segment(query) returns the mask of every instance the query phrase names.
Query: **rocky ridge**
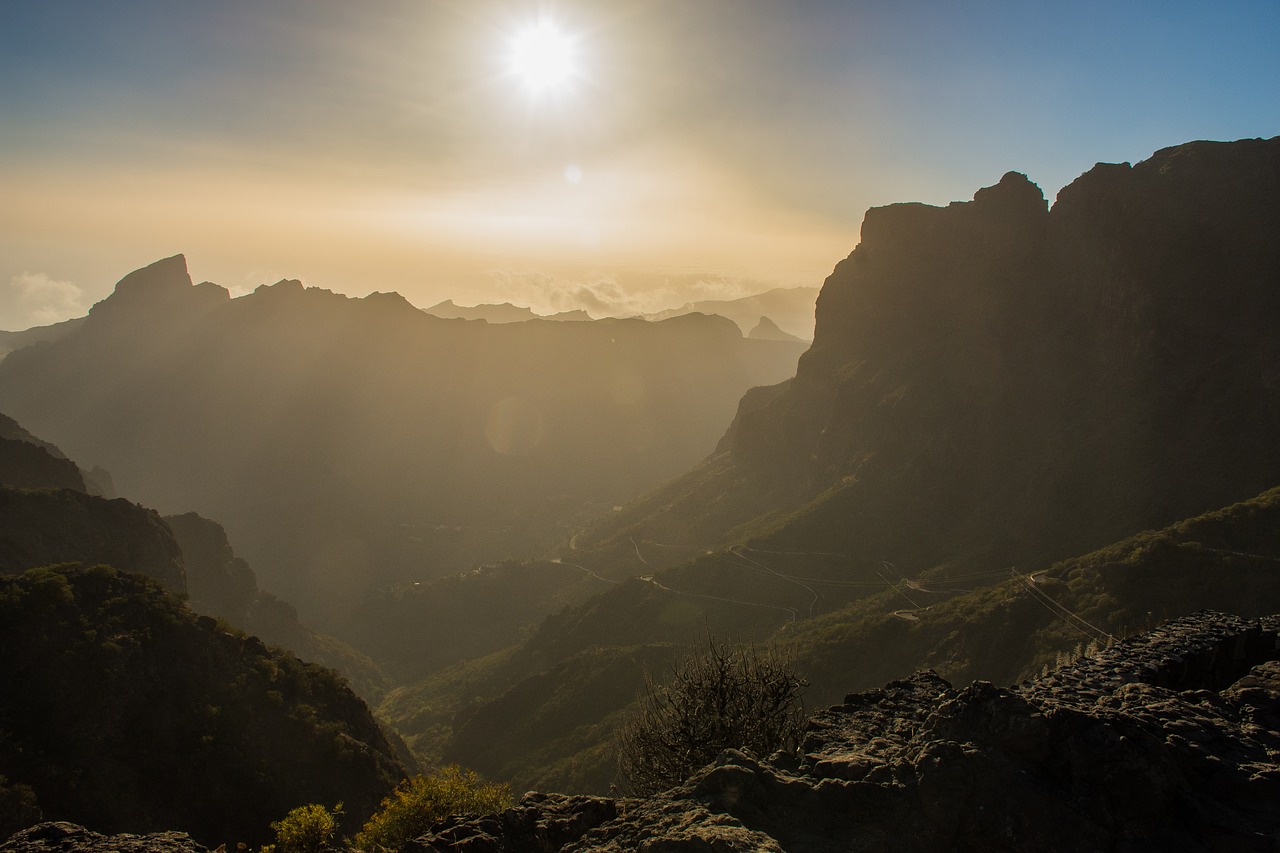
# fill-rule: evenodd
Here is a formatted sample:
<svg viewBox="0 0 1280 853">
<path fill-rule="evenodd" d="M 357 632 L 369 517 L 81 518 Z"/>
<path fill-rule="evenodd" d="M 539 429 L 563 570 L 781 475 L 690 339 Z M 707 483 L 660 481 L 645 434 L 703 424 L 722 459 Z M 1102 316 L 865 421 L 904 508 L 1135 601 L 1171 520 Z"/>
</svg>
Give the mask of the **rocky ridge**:
<svg viewBox="0 0 1280 853">
<path fill-rule="evenodd" d="M 800 755 L 775 755 L 767 759 L 729 750 L 678 788 L 647 800 L 530 793 L 501 816 L 444 822 L 413 845 L 413 853 L 448 851 L 724 850 L 856 851 L 1029 850 L 1273 851 L 1280 822 L 1280 615 L 1251 621 L 1204 610 L 1108 648 L 1038 679 L 1006 690 L 983 681 L 955 688 L 931 671 L 848 697 L 843 704 L 814 715 Z"/>
</svg>

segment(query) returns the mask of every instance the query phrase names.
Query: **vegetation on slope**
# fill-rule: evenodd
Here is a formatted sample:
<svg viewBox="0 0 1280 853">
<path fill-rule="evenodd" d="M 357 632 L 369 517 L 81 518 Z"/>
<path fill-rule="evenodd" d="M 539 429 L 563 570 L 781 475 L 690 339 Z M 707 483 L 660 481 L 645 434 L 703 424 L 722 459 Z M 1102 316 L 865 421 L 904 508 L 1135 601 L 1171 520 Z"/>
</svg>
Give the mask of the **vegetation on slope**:
<svg viewBox="0 0 1280 853">
<path fill-rule="evenodd" d="M 405 772 L 367 708 L 333 672 L 265 647 L 261 642 L 194 613 L 148 578 L 104 566 L 43 568 L 0 579 L 0 751 L 0 772 L 13 785 L 28 785 L 47 819 L 69 819 L 107 832 L 182 829 L 207 844 L 262 840 L 269 822 L 301 803 L 345 801 L 357 827 Z"/>
</svg>

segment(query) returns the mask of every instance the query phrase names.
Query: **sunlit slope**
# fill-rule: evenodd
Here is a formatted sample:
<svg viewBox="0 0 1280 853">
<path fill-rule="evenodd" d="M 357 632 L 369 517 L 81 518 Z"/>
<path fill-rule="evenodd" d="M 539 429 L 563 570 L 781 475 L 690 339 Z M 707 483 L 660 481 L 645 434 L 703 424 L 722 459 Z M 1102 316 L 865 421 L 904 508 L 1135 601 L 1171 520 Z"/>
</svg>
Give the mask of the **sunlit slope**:
<svg viewBox="0 0 1280 853">
<path fill-rule="evenodd" d="M 728 319 L 691 315 L 653 324 L 635 319 L 572 323 L 540 321 L 499 325 L 431 317 L 394 295 L 376 294 L 358 300 L 284 281 L 235 300 L 214 284 L 191 285 L 181 255 L 128 275 L 79 329 L 56 342 L 15 352 L 0 365 L 0 405 L 78 459 L 110 468 L 122 492 L 166 512 L 196 511 L 219 520 L 268 583 L 300 604 L 343 606 L 369 586 L 459 570 L 475 561 L 532 552 L 575 521 L 600 512 L 689 467 L 713 449 L 745 389 L 791 376 L 803 344 L 746 340 Z"/>
</svg>

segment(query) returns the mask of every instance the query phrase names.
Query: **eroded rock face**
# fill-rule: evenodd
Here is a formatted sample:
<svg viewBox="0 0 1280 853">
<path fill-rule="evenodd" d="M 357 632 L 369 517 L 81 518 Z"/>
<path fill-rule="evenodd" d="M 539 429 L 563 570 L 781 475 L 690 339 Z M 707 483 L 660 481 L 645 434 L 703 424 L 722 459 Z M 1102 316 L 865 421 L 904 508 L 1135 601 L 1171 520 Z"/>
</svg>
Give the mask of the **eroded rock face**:
<svg viewBox="0 0 1280 853">
<path fill-rule="evenodd" d="M 476 821 L 453 821 L 419 842 L 416 851 L 738 850 L 939 852 L 957 850 L 1271 851 L 1280 828 L 1280 616 L 1252 622 L 1205 611 L 1119 644 L 1040 679 L 1007 690 L 981 681 L 957 689 L 929 671 L 858 695 L 814 716 L 800 755 L 762 758 L 729 750 L 681 786 L 658 797 L 640 800 L 529 794 L 505 814 Z"/>
</svg>

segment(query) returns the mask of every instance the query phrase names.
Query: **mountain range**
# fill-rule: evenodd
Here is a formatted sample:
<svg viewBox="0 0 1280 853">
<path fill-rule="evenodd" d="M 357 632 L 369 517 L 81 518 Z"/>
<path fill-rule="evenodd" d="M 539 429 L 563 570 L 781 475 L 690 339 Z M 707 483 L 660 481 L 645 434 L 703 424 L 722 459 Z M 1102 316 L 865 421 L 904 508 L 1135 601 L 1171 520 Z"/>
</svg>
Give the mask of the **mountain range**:
<svg viewBox="0 0 1280 853">
<path fill-rule="evenodd" d="M 596 716 L 552 733 L 511 732 L 512 711 L 534 721 L 605 669 L 602 654 L 634 660 L 656 646 L 677 647 L 704 633 L 790 644 L 820 697 L 898 677 L 928 663 L 966 678 L 1013 679 L 1044 664 L 1075 642 L 1088 643 L 1228 597 L 1232 610 L 1280 608 L 1270 570 L 1280 551 L 1250 520 L 1272 511 L 1280 461 L 1272 436 L 1280 433 L 1280 359 L 1274 329 L 1280 295 L 1280 246 L 1270 238 L 1279 223 L 1280 139 L 1190 144 L 1163 150 L 1138 165 L 1100 165 L 1063 189 L 1052 209 L 1026 177 L 1011 173 L 967 202 L 939 208 L 910 204 L 869 211 L 858 248 L 828 278 L 819 301 L 816 339 L 791 380 L 747 393 L 717 452 L 692 470 L 576 533 L 563 555 L 613 584 L 591 598 L 549 617 L 522 643 L 391 693 L 384 707 L 414 740 L 403 710 L 433 706 L 431 744 L 450 757 L 524 783 L 599 789 L 610 777 L 606 735 L 627 703 L 599 705 Z M 1054 627 L 1052 641 L 1031 640 L 1040 629 L 1010 615 L 1009 600 Z M 451 697 L 461 710 L 451 741 L 439 735 Z M 1105 632 L 1072 624 L 1055 601 Z M 1105 558 L 1079 558 L 1090 570 L 1064 563 L 1103 547 Z M 1214 539 L 1174 534 L 1182 522 Z M 518 753 L 489 748 L 520 743 Z"/>
<path fill-rule="evenodd" d="M 563 817 L 577 828 L 596 805 L 666 822 L 677 799 L 713 805 L 697 826 L 728 827 L 728 815 L 777 838 L 810 831 L 769 811 L 856 788 L 857 809 L 887 802 L 913 826 L 984 828 L 999 824 L 916 807 L 900 795 L 935 771 L 954 788 L 1020 768 L 1067 797 L 1089 797 L 1097 773 L 1117 772 L 1117 725 L 1148 780 L 1208 779 L 1211 761 L 1169 732 L 1225 732 L 1255 761 L 1275 736 L 1272 670 L 1243 674 L 1201 645 L 1097 691 L 1093 681 L 1125 662 L 1126 637 L 1208 606 L 1249 619 L 1280 612 L 1280 445 L 1280 138 L 1177 145 L 1136 164 L 1100 164 L 1061 190 L 1052 208 L 1027 176 L 1011 172 L 964 203 L 892 205 L 867 211 L 859 243 L 821 287 L 812 346 L 746 339 L 730 319 L 693 314 L 664 320 L 494 323 L 429 317 L 392 293 L 352 300 L 285 281 L 236 300 L 212 283 L 192 285 L 180 255 L 126 276 L 77 329 L 0 361 L 0 406 L 30 430 L 0 422 L 0 461 L 13 480 L 1 543 L 15 573 L 45 562 L 119 562 L 156 580 L 98 568 L 40 569 L 3 582 L 17 612 L 36 614 L 1 647 L 34 650 L 54 673 L 67 647 L 108 663 L 130 640 L 179 626 L 183 662 L 233 646 L 267 681 L 217 669 L 243 692 L 235 708 L 270 707 L 273 678 L 336 690 L 342 685 L 180 608 L 158 583 L 227 618 L 252 619 L 259 577 L 318 612 L 344 641 L 368 658 L 365 694 L 425 763 L 456 761 L 515 786 L 602 793 L 614 779 L 613 736 L 652 673 L 661 673 L 700 635 L 773 645 L 790 654 L 815 706 L 901 678 L 821 719 L 879 739 L 851 758 L 845 736 L 824 738 L 793 766 L 733 754 L 657 804 L 575 800 Z M 1223 786 L 1186 784 L 1214 808 L 1255 810 L 1272 784 L 1233 769 Z M 40 794 L 56 768 L 21 763 L 47 731 L 0 741 L 0 770 Z M 360 728 L 378 776 L 359 801 L 394 775 L 396 743 Z M 96 494 L 71 457 L 110 470 L 115 488 L 170 515 Z M 336 734 L 332 701 L 290 697 L 284 713 Z M 174 674 L 161 646 L 132 657 L 151 697 Z M 1191 632 L 1237 632 L 1252 656 L 1261 629 L 1220 614 L 1200 614 Z M 1089 800 L 1084 834 L 1128 831 L 1111 801 Z M 953 681 L 1031 682 L 1013 690 L 950 688 L 924 666 Z M 208 718 L 172 710 L 184 737 L 210 734 Z M 536 797 L 498 830 L 513 834 L 542 807 Z M 118 607 L 145 600 L 140 626 L 126 626 Z M 126 708 L 140 676 L 111 684 Z M 97 828 L 158 828 L 151 816 Z M 364 706 L 349 703 L 338 717 L 355 727 Z M 880 705 L 902 709 L 901 725 L 877 715 Z M 69 628 L 50 638 L 36 629 L 46 622 Z"/>
<path fill-rule="evenodd" d="M 743 391 L 790 376 L 804 344 L 747 339 L 726 319 L 692 314 L 661 322 L 634 320 L 492 324 L 433 318 L 392 293 L 355 300 L 286 280 L 235 300 L 217 284 L 192 284 L 180 255 L 131 273 L 65 338 L 16 351 L 0 362 L 0 407 L 74 456 L 110 470 L 122 492 L 165 513 L 197 512 L 220 521 L 259 573 L 290 600 L 315 612 L 340 611 L 370 588 L 445 575 L 488 560 L 534 553 L 574 524 L 674 475 L 711 450 Z"/>
</svg>

